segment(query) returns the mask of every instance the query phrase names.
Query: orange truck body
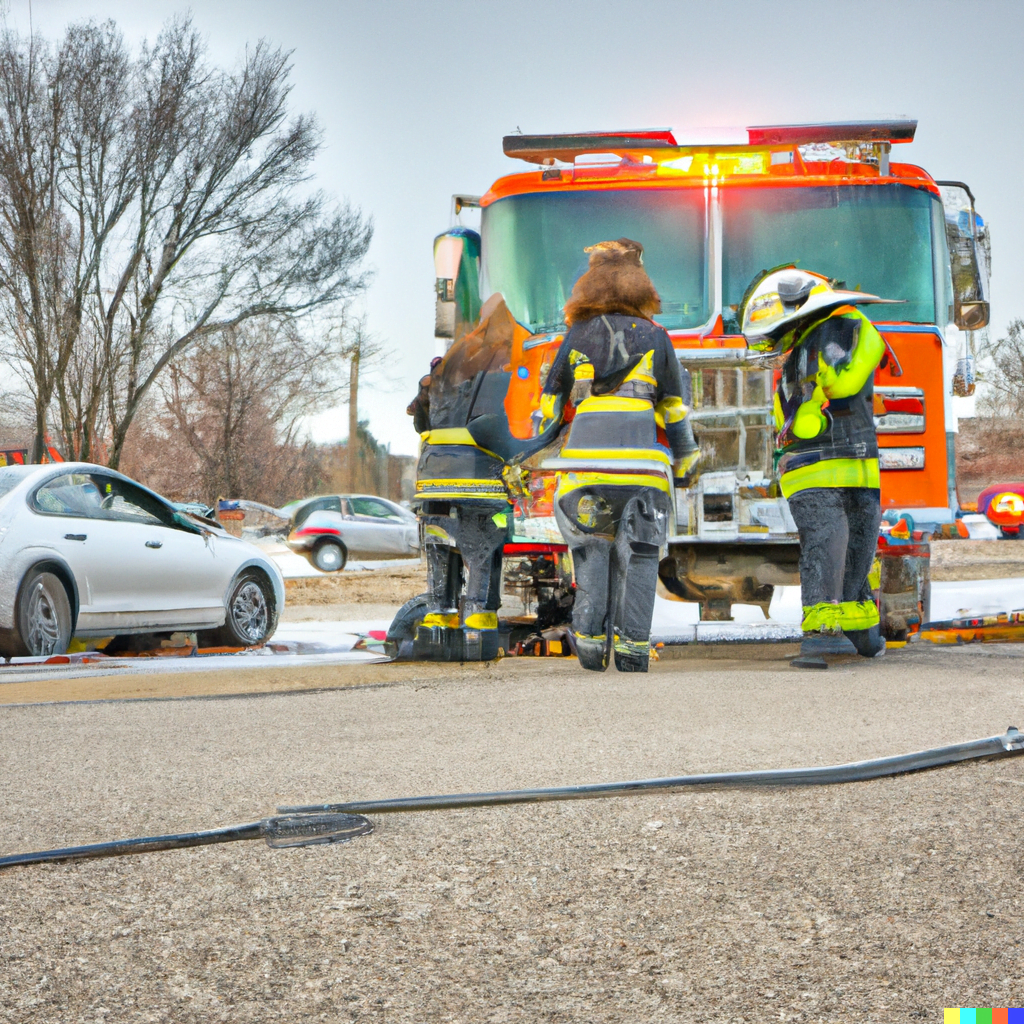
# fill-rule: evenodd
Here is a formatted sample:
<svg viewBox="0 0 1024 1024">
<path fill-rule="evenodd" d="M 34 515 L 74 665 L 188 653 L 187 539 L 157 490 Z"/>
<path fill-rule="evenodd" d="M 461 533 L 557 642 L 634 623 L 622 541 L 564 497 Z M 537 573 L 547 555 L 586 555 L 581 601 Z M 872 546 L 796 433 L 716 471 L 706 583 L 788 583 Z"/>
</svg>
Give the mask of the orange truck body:
<svg viewBox="0 0 1024 1024">
<path fill-rule="evenodd" d="M 941 183 L 917 165 L 889 161 L 892 144 L 912 140 L 916 122 L 745 129 L 745 135 L 722 142 L 686 144 L 667 131 L 539 137 L 514 135 L 505 139 L 505 153 L 535 163 L 536 168 L 502 177 L 479 199 L 455 198 L 483 208 L 483 287 L 487 290 L 488 208 L 517 197 L 603 196 L 666 190 L 703 194 L 706 213 L 707 319 L 697 327 L 666 326 L 681 362 L 693 378 L 695 427 L 720 425 L 730 400 L 742 405 L 741 398 L 721 398 L 733 386 L 733 368 L 755 372 L 757 415 L 748 415 L 734 443 L 740 446 L 739 465 L 744 466 L 744 448 L 756 434 L 758 451 L 771 453 L 770 365 L 750 352 L 737 326 L 737 306 L 722 307 L 722 211 L 737 192 L 789 189 L 785 201 L 798 204 L 801 190 L 846 190 L 901 186 L 945 200 Z M 939 205 L 927 244 L 932 252 L 935 315 L 929 322 L 899 318 L 900 306 L 882 307 L 889 319 L 874 321 L 888 348 L 875 379 L 883 510 L 908 510 L 919 527 L 952 522 L 958 513 L 953 445 L 956 420 L 952 414 L 953 370 L 959 348 L 966 350 L 971 338 L 952 321 L 971 316 L 956 286 L 957 267 L 939 223 L 950 232 L 950 207 Z M 678 496 L 678 518 L 669 546 L 678 566 L 661 573 L 665 583 L 688 574 L 699 582 L 676 590 L 676 595 L 692 601 L 716 592 L 713 571 L 702 571 L 700 562 L 724 564 L 706 545 L 726 545 L 733 567 L 717 574 L 748 577 L 747 587 L 718 585 L 719 600 L 765 600 L 764 583 L 795 582 L 794 527 L 786 509 L 779 512 L 781 526 L 767 526 L 748 510 L 739 515 L 740 502 L 782 502 L 768 466 L 763 487 L 738 486 L 732 511 L 707 497 L 696 512 L 692 497 Z M 544 380 L 564 334 L 535 328 L 532 336 L 515 344 L 505 408 L 513 435 L 531 437 Z M 550 517 L 550 482 L 538 474 L 521 514 Z M 776 566 L 759 581 L 754 567 L 760 557 Z M 807 262 L 795 251 L 790 258 L 810 270 L 831 271 Z M 970 196 L 970 244 L 974 245 L 975 213 Z M 975 312 L 974 327 L 987 322 L 987 303 L 982 314 Z M 701 411 L 709 396 L 718 396 L 718 405 Z M 772 544 L 792 549 L 772 553 Z"/>
</svg>

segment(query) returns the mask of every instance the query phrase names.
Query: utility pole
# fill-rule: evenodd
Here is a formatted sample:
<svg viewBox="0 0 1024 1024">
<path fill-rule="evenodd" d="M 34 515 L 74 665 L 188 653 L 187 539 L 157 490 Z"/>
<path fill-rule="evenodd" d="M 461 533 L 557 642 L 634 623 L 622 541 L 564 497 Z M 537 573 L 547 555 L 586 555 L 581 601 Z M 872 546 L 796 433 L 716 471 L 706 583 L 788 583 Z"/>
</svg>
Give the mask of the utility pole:
<svg viewBox="0 0 1024 1024">
<path fill-rule="evenodd" d="M 361 333 L 357 333 L 355 343 L 351 353 L 349 383 L 349 427 L 347 448 L 348 478 L 348 491 L 353 494 L 357 489 L 357 460 L 359 443 L 358 436 L 358 381 L 362 339 Z"/>
</svg>

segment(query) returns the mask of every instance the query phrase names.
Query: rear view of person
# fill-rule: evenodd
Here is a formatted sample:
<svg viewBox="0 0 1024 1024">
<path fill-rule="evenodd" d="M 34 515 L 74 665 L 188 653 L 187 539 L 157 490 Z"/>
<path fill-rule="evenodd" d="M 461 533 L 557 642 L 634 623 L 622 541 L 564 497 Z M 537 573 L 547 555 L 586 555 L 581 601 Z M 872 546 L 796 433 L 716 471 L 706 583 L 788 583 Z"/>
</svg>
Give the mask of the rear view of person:
<svg viewBox="0 0 1024 1024">
<path fill-rule="evenodd" d="M 572 620 L 577 656 L 584 669 L 605 670 L 612 650 L 618 671 L 647 672 L 660 550 L 666 539 L 674 475 L 685 476 L 700 458 L 683 401 L 681 369 L 666 331 L 650 319 L 661 310 L 657 293 L 643 267 L 642 246 L 626 238 L 591 246 L 589 270 L 577 281 L 565 310 L 568 331 L 548 375 L 541 401 L 542 427 L 562 417 L 569 401 L 576 409 L 558 459 L 551 462 L 561 470 L 555 497 L 555 517 L 571 551 L 576 589 Z"/>
<path fill-rule="evenodd" d="M 776 466 L 781 486 L 800 534 L 800 572 L 805 636 L 845 633 L 861 656 L 874 657 L 886 651 L 868 577 L 874 559 L 881 517 L 878 448 L 873 416 L 873 379 L 886 348 L 880 334 L 856 305 L 891 301 L 867 294 L 836 289 L 824 276 L 789 267 L 768 272 L 753 282 L 743 306 L 743 332 L 752 348 L 786 354 L 774 400 L 774 420 L 777 438 Z"/>
</svg>

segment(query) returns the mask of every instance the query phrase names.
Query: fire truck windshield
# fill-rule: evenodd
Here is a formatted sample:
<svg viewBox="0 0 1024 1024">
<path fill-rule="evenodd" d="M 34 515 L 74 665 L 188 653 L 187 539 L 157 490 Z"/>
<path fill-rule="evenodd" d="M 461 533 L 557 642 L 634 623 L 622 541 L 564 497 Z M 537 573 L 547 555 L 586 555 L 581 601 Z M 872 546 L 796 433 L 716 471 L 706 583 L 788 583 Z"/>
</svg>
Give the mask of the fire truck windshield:
<svg viewBox="0 0 1024 1024">
<path fill-rule="evenodd" d="M 873 318 L 946 325 L 945 281 L 948 264 L 941 201 L 926 191 L 899 184 L 863 186 L 730 188 L 722 189 L 723 255 L 723 318 L 727 333 L 738 332 L 737 309 L 746 288 L 759 271 L 789 262 L 843 281 L 846 287 L 904 301 L 902 306 L 864 306 L 865 313 Z M 941 291 L 936 302 L 936 284 Z"/>
<path fill-rule="evenodd" d="M 656 319 L 668 329 L 694 328 L 708 320 L 705 201 L 703 189 L 604 190 L 529 194 L 499 199 L 482 212 L 482 297 L 501 291 L 513 316 L 536 334 L 564 328 L 563 307 L 577 278 L 587 269 L 588 259 L 583 249 L 598 242 L 625 236 L 643 243 L 645 266 L 662 299 L 662 313 Z"/>
</svg>

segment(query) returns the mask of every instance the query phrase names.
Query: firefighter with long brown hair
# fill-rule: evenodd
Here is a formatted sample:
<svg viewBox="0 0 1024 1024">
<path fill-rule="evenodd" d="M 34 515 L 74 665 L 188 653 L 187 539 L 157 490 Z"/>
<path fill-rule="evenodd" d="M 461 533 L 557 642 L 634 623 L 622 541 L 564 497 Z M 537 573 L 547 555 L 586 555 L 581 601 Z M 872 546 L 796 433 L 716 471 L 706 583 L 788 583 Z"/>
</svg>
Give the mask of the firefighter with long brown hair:
<svg viewBox="0 0 1024 1024">
<path fill-rule="evenodd" d="M 564 417 L 568 405 L 576 408 L 558 458 L 549 463 L 561 470 L 555 496 L 555 515 L 572 557 L 576 589 L 572 618 L 574 643 L 581 666 L 602 672 L 613 654 L 618 671 L 646 672 L 649 664 L 651 630 L 661 546 L 665 543 L 672 506 L 673 477 L 687 479 L 700 459 L 683 399 L 682 372 L 667 332 L 651 318 L 661 310 L 659 295 L 643 267 L 643 245 L 624 238 L 588 247 L 589 267 L 576 283 L 565 309 L 567 332 L 547 378 L 541 398 L 541 429 Z"/>
</svg>

